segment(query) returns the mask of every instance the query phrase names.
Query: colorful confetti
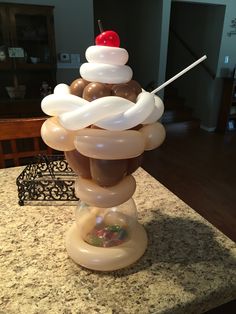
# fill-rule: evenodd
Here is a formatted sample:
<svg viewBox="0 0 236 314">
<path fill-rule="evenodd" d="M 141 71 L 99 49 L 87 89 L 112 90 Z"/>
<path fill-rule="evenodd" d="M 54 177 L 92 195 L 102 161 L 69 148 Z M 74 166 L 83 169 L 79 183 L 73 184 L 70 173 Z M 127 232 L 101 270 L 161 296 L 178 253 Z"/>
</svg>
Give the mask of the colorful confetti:
<svg viewBox="0 0 236 314">
<path fill-rule="evenodd" d="M 119 245 L 123 243 L 127 240 L 128 236 L 128 234 L 127 229 L 118 225 L 108 225 L 104 226 L 104 224 L 98 224 L 91 232 L 86 235 L 85 241 L 91 245 L 99 247 L 110 247 Z"/>
</svg>

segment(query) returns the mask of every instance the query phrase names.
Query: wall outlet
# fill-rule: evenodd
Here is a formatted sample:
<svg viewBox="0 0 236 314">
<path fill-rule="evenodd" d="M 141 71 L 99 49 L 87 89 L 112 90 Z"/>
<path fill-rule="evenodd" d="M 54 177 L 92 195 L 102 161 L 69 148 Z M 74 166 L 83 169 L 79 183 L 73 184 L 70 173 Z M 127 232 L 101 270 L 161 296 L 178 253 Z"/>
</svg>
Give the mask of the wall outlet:
<svg viewBox="0 0 236 314">
<path fill-rule="evenodd" d="M 10 58 L 24 58 L 24 52 L 23 48 L 15 47 L 12 47 L 8 48 L 8 53 Z"/>
</svg>

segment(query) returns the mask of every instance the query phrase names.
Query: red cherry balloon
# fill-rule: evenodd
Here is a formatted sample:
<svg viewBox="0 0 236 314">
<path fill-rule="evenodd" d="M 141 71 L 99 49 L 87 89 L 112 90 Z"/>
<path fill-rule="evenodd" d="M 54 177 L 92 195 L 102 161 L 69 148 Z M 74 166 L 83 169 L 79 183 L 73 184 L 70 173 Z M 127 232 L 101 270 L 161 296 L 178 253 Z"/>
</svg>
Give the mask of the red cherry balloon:
<svg viewBox="0 0 236 314">
<path fill-rule="evenodd" d="M 120 45 L 120 40 L 119 36 L 116 32 L 109 30 L 107 31 L 105 31 L 98 35 L 95 40 L 96 44 L 97 45 L 108 46 L 115 47 L 119 47 Z"/>
</svg>

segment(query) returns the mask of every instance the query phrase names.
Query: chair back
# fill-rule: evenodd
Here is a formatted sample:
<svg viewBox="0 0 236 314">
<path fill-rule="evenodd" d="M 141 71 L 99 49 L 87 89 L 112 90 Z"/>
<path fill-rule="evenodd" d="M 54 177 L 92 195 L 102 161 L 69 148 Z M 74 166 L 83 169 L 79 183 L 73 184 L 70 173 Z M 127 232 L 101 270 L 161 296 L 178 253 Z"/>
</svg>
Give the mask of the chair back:
<svg viewBox="0 0 236 314">
<path fill-rule="evenodd" d="M 52 149 L 42 142 L 40 131 L 42 124 L 48 118 L 44 117 L 38 117 L 34 118 L 5 119 L 0 119 L 0 168 L 3 168 L 11 166 L 18 166 L 30 163 L 34 157 L 40 154 L 43 155 L 47 154 L 48 155 L 52 154 Z"/>
</svg>

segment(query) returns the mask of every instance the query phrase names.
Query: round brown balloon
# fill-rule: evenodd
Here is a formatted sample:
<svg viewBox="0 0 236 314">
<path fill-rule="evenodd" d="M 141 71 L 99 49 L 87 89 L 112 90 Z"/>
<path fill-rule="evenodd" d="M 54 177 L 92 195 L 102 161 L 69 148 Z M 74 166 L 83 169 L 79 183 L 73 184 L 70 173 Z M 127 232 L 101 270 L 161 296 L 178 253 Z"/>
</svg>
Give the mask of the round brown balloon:
<svg viewBox="0 0 236 314">
<path fill-rule="evenodd" d="M 133 102 L 136 102 L 137 95 L 133 87 L 128 85 L 129 84 L 114 84 L 111 90 L 112 91 L 112 95 L 121 97 L 129 100 Z"/>
<path fill-rule="evenodd" d="M 89 82 L 81 78 L 75 80 L 71 83 L 70 88 L 70 93 L 77 96 L 82 97 L 83 91 L 85 87 L 85 86 L 89 84 Z"/>
<path fill-rule="evenodd" d="M 112 88 L 114 84 L 110 84 L 106 83 L 105 85 L 110 89 Z"/>
<path fill-rule="evenodd" d="M 131 87 L 134 92 L 135 92 L 136 96 L 142 92 L 142 90 L 141 86 L 137 81 L 133 80 L 130 81 L 126 83 L 129 87 Z"/>
<path fill-rule="evenodd" d="M 96 159 L 90 158 L 90 169 L 92 178 L 98 185 L 103 186 L 112 186 L 118 183 L 126 174 L 127 164 L 127 160 L 123 159 L 124 160 L 106 160 Z"/>
<path fill-rule="evenodd" d="M 111 94 L 111 91 L 109 87 L 105 84 L 99 83 L 95 82 L 97 83 L 90 83 L 84 88 L 82 97 L 88 101 L 92 101 L 99 98 L 112 95 Z"/>
</svg>

